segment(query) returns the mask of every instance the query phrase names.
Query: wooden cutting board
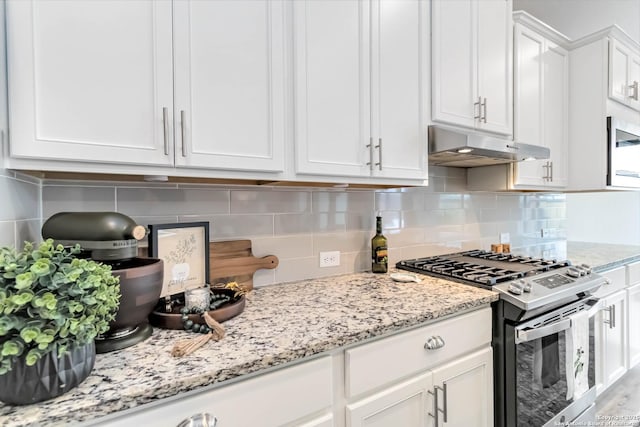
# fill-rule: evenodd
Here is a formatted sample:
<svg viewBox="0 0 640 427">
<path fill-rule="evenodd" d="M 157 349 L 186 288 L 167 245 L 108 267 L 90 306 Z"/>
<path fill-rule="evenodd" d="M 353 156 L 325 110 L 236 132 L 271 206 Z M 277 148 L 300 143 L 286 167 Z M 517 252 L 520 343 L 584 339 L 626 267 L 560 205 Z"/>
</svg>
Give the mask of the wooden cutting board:
<svg viewBox="0 0 640 427">
<path fill-rule="evenodd" d="M 215 242 L 210 242 L 209 251 L 210 249 L 210 264 L 209 268 L 210 274 L 210 282 L 212 285 L 225 284 L 229 282 L 234 281 L 249 290 L 253 289 L 253 276 L 256 271 L 260 269 L 273 269 L 277 267 L 279 262 L 278 258 L 274 255 L 270 255 L 259 258 L 253 256 L 251 240 L 239 240 Z"/>
</svg>

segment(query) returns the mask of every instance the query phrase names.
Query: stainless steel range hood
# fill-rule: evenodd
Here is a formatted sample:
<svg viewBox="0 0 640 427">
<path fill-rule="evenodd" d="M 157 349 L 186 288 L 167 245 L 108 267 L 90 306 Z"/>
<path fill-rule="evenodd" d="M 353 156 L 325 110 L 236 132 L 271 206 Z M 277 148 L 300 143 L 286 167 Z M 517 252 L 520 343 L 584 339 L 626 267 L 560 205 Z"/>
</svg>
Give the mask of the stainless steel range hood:
<svg viewBox="0 0 640 427">
<path fill-rule="evenodd" d="M 517 143 L 510 140 L 498 138 L 471 132 L 466 132 L 456 129 L 433 125 L 428 127 L 429 163 L 435 165 L 454 167 L 473 167 L 512 163 L 525 160 L 548 159 L 551 151 L 545 147 L 527 144 Z"/>
</svg>

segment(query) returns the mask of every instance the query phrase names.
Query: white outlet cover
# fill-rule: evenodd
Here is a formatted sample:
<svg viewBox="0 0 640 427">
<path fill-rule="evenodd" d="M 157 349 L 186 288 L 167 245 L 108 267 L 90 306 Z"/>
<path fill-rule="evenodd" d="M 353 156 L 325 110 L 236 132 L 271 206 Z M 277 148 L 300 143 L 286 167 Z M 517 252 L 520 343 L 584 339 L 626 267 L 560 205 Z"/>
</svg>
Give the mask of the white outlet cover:
<svg viewBox="0 0 640 427">
<path fill-rule="evenodd" d="M 508 233 L 500 233 L 499 239 L 500 241 L 499 243 L 501 244 L 510 243 L 510 234 Z"/>
</svg>

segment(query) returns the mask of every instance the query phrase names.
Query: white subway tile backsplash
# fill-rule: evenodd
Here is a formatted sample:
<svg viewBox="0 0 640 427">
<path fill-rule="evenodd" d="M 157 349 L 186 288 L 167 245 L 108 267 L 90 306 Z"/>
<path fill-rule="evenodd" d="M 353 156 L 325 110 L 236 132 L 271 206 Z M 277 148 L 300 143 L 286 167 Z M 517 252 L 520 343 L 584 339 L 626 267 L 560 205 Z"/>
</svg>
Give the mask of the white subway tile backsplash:
<svg viewBox="0 0 640 427">
<path fill-rule="evenodd" d="M 313 250 L 315 255 L 322 251 L 333 251 L 338 250 L 342 252 L 355 252 L 369 250 L 372 235 L 370 232 L 358 231 L 349 231 L 351 232 L 337 233 L 332 233 L 314 234 L 313 241 Z"/>
<path fill-rule="evenodd" d="M 274 234 L 276 235 L 299 234 L 312 233 L 314 226 L 314 214 L 306 213 L 304 214 L 280 214 L 274 215 Z"/>
<path fill-rule="evenodd" d="M 243 190 L 233 190 L 231 193 L 231 206 L 230 211 L 232 214 L 239 213 L 304 213 L 311 212 L 311 192 L 307 191 L 267 190 L 257 190 L 253 191 Z"/>
<path fill-rule="evenodd" d="M 252 251 L 254 256 L 259 257 L 270 255 L 276 255 L 279 259 L 283 259 L 305 257 L 310 257 L 314 255 L 313 248 L 313 234 L 302 235 L 263 237 L 252 238 Z"/>
<path fill-rule="evenodd" d="M 466 169 L 431 167 L 429 187 L 376 190 L 335 190 L 296 187 L 288 188 L 192 184 L 46 181 L 42 182 L 0 170 L 0 193 L 11 202 L 0 206 L 0 244 L 39 239 L 40 221 L 60 210 L 116 210 L 130 216 L 141 225 L 179 222 L 210 221 L 210 240 L 252 239 L 254 256 L 277 255 L 281 263 L 276 270 L 259 270 L 254 276 L 254 286 L 361 271 L 370 269 L 370 240 L 375 230 L 375 215 L 379 212 L 383 218 L 383 231 L 388 239 L 391 265 L 402 259 L 435 255 L 477 248 L 488 249 L 502 231 L 510 233 L 512 247 L 521 247 L 537 253 L 550 244 L 551 238 L 540 237 L 540 228 L 554 229 L 553 240 L 566 237 L 566 196 L 553 193 L 470 193 L 465 191 Z M 341 251 L 341 266 L 330 268 L 319 268 L 319 251 Z"/>
<path fill-rule="evenodd" d="M 209 222 L 209 228 L 210 240 L 215 241 L 230 240 L 244 238 L 249 238 L 253 236 L 273 236 L 273 215 L 260 215 L 242 214 L 240 215 L 214 215 L 178 216 L 179 222 L 188 222 L 205 221 Z"/>
<path fill-rule="evenodd" d="M 40 217 L 40 190 L 38 185 L 13 178 L 4 176 L 0 176 L 0 191 L 3 201 L 0 205 L 0 221 L 22 219 L 34 219 Z"/>
<path fill-rule="evenodd" d="M 0 247 L 16 247 L 15 226 L 15 221 L 0 221 Z"/>
<path fill-rule="evenodd" d="M 373 211 L 374 205 L 375 193 L 371 191 L 352 191 L 348 192 L 322 191 L 315 192 L 312 193 L 312 206 L 313 212 L 318 213 L 351 212 L 350 213 L 360 212 L 368 214 Z"/>
<path fill-rule="evenodd" d="M 180 215 L 205 215 L 222 213 L 229 214 L 229 190 L 202 188 L 177 189 L 171 188 L 140 188 L 118 187 L 116 195 L 117 210 L 127 215 L 134 216 L 142 216 L 155 215 L 159 216 Z"/>
<path fill-rule="evenodd" d="M 42 241 L 41 228 L 42 230 L 42 223 L 40 219 L 34 219 L 32 220 L 17 220 L 15 225 L 16 235 L 15 239 L 17 247 L 22 248 L 25 241 L 34 242 L 38 243 Z"/>
<path fill-rule="evenodd" d="M 59 186 L 43 185 L 42 191 L 43 217 L 45 220 L 54 214 L 59 212 L 104 211 L 113 211 L 116 209 L 115 198 L 115 189 L 112 187 L 94 187 L 72 186 Z"/>
<path fill-rule="evenodd" d="M 385 191 L 376 193 L 376 205 L 375 207 L 376 211 L 396 211 L 423 210 L 425 195 L 423 191 L 417 191 L 413 190 L 411 191 L 398 192 L 396 191 Z"/>
</svg>

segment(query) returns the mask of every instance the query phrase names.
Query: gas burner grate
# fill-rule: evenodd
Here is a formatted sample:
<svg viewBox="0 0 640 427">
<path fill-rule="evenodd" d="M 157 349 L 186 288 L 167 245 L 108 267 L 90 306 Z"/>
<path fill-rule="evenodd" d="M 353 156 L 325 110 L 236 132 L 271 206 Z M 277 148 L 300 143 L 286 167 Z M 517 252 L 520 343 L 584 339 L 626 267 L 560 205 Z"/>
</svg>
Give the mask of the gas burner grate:
<svg viewBox="0 0 640 427">
<path fill-rule="evenodd" d="M 448 279 L 489 288 L 496 284 L 524 277 L 528 275 L 563 267 L 570 265 L 568 261 L 547 260 L 510 254 L 495 253 L 483 250 L 473 250 L 464 252 L 401 261 L 396 264 L 397 268 Z"/>
</svg>

